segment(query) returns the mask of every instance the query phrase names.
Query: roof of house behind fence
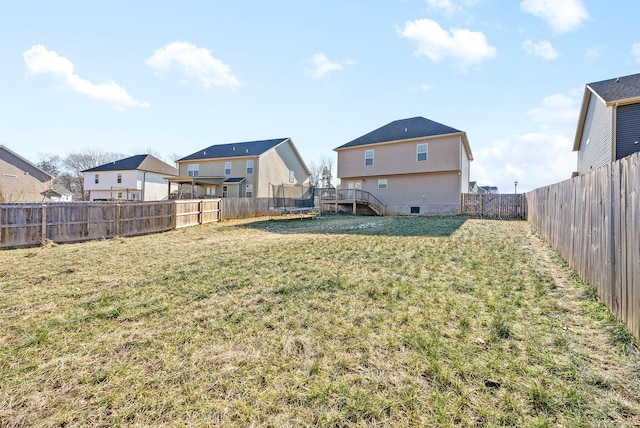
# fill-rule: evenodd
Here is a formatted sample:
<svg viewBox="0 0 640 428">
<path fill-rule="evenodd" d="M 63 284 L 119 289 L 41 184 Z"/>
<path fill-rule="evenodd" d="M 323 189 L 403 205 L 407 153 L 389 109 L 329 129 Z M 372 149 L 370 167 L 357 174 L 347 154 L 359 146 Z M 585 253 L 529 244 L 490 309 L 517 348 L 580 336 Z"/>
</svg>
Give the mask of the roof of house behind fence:
<svg viewBox="0 0 640 428">
<path fill-rule="evenodd" d="M 456 129 L 422 117 L 412 117 L 414 118 L 403 119 L 394 121 L 347 143 L 337 148 L 340 149 L 384 142 L 393 141 L 458 133 L 463 132 Z"/>
<path fill-rule="evenodd" d="M 190 160 L 228 158 L 237 157 L 258 156 L 270 149 L 289 139 L 287 138 L 274 139 L 255 141 L 224 144 L 210 146 L 204 149 L 182 158 L 177 162 Z"/>
<path fill-rule="evenodd" d="M 82 172 L 114 171 L 131 170 L 138 170 L 169 175 L 178 175 L 178 170 L 174 167 L 171 166 L 149 154 L 145 154 L 143 155 L 137 155 L 101 165 L 93 168 L 88 169 Z"/>
<path fill-rule="evenodd" d="M 587 86 L 607 103 L 618 101 L 640 98 L 640 74 L 633 74 L 635 75 L 624 76 L 588 84 Z"/>
</svg>

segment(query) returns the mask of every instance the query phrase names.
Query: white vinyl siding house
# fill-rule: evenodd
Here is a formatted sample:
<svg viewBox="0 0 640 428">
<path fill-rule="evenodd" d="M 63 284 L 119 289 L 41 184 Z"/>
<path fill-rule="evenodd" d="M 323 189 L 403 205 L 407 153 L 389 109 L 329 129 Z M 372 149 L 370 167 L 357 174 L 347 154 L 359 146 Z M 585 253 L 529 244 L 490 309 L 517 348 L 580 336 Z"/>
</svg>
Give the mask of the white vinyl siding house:
<svg viewBox="0 0 640 428">
<path fill-rule="evenodd" d="M 150 155 L 137 155 L 83 171 L 85 192 L 89 192 L 89 201 L 125 200 L 130 201 L 154 201 L 168 199 L 170 192 L 177 189 L 176 184 L 172 188 L 168 186 L 166 178 L 176 176 L 177 169 Z"/>
</svg>

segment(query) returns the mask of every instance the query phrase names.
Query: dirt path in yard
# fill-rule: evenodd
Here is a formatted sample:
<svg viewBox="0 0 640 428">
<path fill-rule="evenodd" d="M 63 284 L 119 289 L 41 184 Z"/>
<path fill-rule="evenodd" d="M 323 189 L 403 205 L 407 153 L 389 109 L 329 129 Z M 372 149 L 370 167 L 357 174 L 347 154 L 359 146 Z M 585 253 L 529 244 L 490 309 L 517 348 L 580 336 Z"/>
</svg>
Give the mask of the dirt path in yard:
<svg viewBox="0 0 640 428">
<path fill-rule="evenodd" d="M 529 241 L 543 266 L 551 273 L 557 287 L 554 292 L 560 305 L 567 310 L 563 327 L 570 341 L 570 348 L 575 352 L 588 357 L 591 369 L 602 374 L 607 377 L 629 380 L 629 385 L 618 385 L 627 391 L 631 388 L 640 394 L 639 379 L 640 381 L 640 353 L 637 348 L 631 355 L 621 355 L 621 351 L 611 344 L 611 340 L 601 322 L 594 319 L 587 314 L 587 303 L 588 299 L 585 295 L 587 285 L 576 282 L 573 278 L 574 272 L 571 267 L 563 262 L 559 254 L 537 233 L 533 227 L 529 225 L 530 229 Z"/>
</svg>

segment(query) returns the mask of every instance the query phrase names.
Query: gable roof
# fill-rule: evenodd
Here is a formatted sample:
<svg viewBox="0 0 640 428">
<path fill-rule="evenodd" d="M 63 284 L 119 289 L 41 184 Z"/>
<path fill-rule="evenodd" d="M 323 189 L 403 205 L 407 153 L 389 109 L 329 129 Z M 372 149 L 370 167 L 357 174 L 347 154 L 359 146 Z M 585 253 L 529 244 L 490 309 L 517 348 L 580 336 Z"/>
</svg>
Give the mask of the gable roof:
<svg viewBox="0 0 640 428">
<path fill-rule="evenodd" d="M 99 166 L 82 171 L 83 172 L 116 171 L 133 170 L 137 170 L 168 175 L 178 175 L 178 170 L 155 157 L 148 154 L 137 155 L 101 165 Z"/>
<path fill-rule="evenodd" d="M 14 166 L 24 171 L 28 172 L 27 169 L 32 169 L 36 171 L 42 175 L 41 177 L 43 181 L 52 180 L 53 176 L 25 158 L 14 152 L 3 145 L 0 145 L 0 151 L 4 151 L 17 160 L 18 165 L 14 163 Z"/>
<path fill-rule="evenodd" d="M 582 139 L 582 135 L 591 96 L 593 94 L 605 103 L 606 106 L 616 106 L 622 104 L 627 104 L 640 103 L 640 74 L 636 74 L 590 83 L 585 86 L 582 103 L 578 120 L 576 134 L 574 140 L 573 151 L 579 151 Z"/>
<path fill-rule="evenodd" d="M 279 138 L 275 139 L 225 144 L 215 145 L 211 146 L 182 158 L 177 161 L 182 161 L 206 159 L 228 158 L 250 156 L 252 157 L 260 155 L 272 148 L 290 139 L 288 138 Z"/>
<path fill-rule="evenodd" d="M 412 117 L 414 118 L 403 119 L 394 121 L 347 143 L 335 149 L 341 149 L 372 144 L 384 142 L 403 140 L 425 137 L 460 133 L 463 132 L 456 129 L 422 117 Z"/>
<path fill-rule="evenodd" d="M 632 75 L 626 76 L 586 84 L 588 88 L 599 97 L 608 105 L 622 102 L 627 103 L 631 101 L 640 101 L 640 74 L 636 74 Z"/>
</svg>

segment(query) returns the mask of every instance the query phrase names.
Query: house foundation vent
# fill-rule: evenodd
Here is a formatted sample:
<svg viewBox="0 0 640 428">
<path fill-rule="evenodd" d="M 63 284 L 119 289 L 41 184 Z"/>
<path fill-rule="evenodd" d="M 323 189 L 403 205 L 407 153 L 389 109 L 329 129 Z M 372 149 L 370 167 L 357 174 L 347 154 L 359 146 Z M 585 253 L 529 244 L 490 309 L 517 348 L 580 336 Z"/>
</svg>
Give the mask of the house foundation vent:
<svg viewBox="0 0 640 428">
<path fill-rule="evenodd" d="M 413 214 L 419 214 L 420 212 L 420 207 L 410 207 L 410 213 Z"/>
</svg>

